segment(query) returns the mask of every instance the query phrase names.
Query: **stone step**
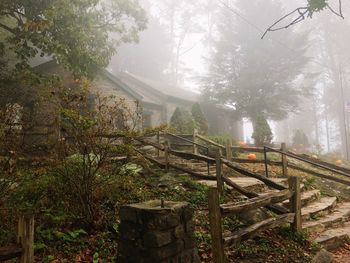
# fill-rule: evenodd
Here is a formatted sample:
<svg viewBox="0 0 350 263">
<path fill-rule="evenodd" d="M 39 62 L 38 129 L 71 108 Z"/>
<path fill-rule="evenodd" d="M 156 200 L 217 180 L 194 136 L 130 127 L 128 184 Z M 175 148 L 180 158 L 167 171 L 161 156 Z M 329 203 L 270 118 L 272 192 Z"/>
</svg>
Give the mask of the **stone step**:
<svg viewBox="0 0 350 263">
<path fill-rule="evenodd" d="M 302 207 L 304 207 L 317 200 L 321 197 L 321 193 L 320 190 L 312 190 L 308 191 L 302 192 L 301 197 L 301 201 Z M 289 207 L 289 200 L 287 200 L 283 202 L 283 206 L 287 208 Z"/>
<path fill-rule="evenodd" d="M 266 185 L 262 182 L 254 178 L 246 177 L 230 177 L 231 180 L 235 183 L 244 188 L 249 189 L 253 189 L 260 191 L 266 191 Z M 216 181 L 200 180 L 199 183 L 200 183 L 207 186 L 214 187 L 216 186 Z M 274 182 L 282 184 L 286 179 L 278 178 L 271 178 L 271 180 L 276 181 Z M 232 187 L 228 186 L 229 189 L 232 189 L 230 188 Z"/>
<path fill-rule="evenodd" d="M 302 212 L 301 210 L 303 220 L 306 220 L 314 218 L 312 217 L 324 216 L 330 213 L 335 207 L 337 203 L 337 198 L 335 197 L 322 197 L 322 198 L 315 202 L 310 204 L 303 208 L 302 207 Z"/>
<path fill-rule="evenodd" d="M 320 233 L 324 231 L 329 228 L 342 225 L 350 219 L 350 202 L 345 202 L 347 203 L 342 203 L 337 205 L 333 213 L 327 215 L 317 220 L 313 221 L 307 221 L 303 223 L 303 229 L 307 229 L 310 233 Z"/>
<path fill-rule="evenodd" d="M 329 250 L 333 250 L 338 248 L 346 243 L 350 241 L 350 222 L 346 222 L 343 226 L 338 228 L 334 228 L 327 230 L 318 236 L 314 241 L 322 245 L 325 249 Z"/>
</svg>

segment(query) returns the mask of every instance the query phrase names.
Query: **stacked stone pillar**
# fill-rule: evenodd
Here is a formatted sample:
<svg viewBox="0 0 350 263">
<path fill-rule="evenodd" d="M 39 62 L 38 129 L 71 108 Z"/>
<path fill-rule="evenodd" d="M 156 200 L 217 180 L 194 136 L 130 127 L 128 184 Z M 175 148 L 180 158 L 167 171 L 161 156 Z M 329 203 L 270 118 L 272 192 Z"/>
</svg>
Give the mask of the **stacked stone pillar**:
<svg viewBox="0 0 350 263">
<path fill-rule="evenodd" d="M 161 201 L 157 200 L 122 207 L 120 211 L 120 217 L 121 221 L 120 228 L 120 236 L 118 248 L 118 263 L 195 263 L 199 262 L 198 254 L 195 247 L 194 228 L 192 219 L 193 215 L 193 209 L 191 209 L 188 203 L 182 202 L 165 202 L 164 207 L 161 207 Z"/>
</svg>

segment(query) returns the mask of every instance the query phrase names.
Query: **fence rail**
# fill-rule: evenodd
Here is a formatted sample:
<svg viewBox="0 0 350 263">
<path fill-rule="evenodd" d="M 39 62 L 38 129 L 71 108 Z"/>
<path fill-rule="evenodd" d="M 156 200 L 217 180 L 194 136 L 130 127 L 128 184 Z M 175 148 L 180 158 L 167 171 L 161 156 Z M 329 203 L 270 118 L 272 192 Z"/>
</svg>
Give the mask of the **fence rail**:
<svg viewBox="0 0 350 263">
<path fill-rule="evenodd" d="M 264 230 L 281 226 L 289 223 L 294 231 L 298 232 L 302 230 L 301 221 L 301 201 L 300 178 L 296 177 L 289 177 L 289 189 L 266 196 L 259 196 L 243 202 L 237 203 L 232 203 L 220 204 L 220 192 L 218 188 L 211 188 L 208 195 L 209 219 L 212 242 L 213 262 L 216 263 L 225 263 L 224 247 L 229 245 L 236 244 L 241 241 L 249 238 Z M 223 236 L 222 223 L 223 218 L 245 212 L 281 202 L 288 199 L 289 199 L 290 205 L 290 210 L 283 214 L 262 221 L 247 227 L 231 233 L 229 235 Z"/>
</svg>

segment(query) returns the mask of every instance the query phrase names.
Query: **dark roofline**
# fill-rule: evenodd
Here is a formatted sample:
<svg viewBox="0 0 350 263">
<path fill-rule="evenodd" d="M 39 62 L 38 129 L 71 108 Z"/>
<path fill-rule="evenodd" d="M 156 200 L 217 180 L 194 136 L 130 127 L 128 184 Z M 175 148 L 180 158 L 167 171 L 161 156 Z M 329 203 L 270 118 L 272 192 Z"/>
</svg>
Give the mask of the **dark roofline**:
<svg viewBox="0 0 350 263">
<path fill-rule="evenodd" d="M 128 72 L 122 72 L 120 73 L 123 77 L 124 76 L 130 80 L 136 82 L 138 84 L 140 84 L 147 89 L 147 90 L 155 95 L 162 96 L 160 97 L 167 98 L 167 95 L 156 89 L 144 82 L 127 73 Z"/>
<path fill-rule="evenodd" d="M 166 99 L 168 99 L 174 102 L 180 102 L 188 104 L 192 104 L 199 101 L 195 100 L 191 100 L 175 96 L 166 94 L 162 92 L 148 84 L 139 79 L 138 79 L 132 75 L 127 73 L 128 72 L 121 72 L 122 75 L 137 83 L 142 85 L 144 87 L 150 92 L 151 92 L 156 95 L 161 96 Z"/>
<path fill-rule="evenodd" d="M 102 71 L 103 76 L 104 75 L 115 84 L 124 91 L 130 95 L 137 100 L 142 101 L 143 101 L 143 96 L 138 93 L 132 89 L 126 84 L 119 79 L 111 73 L 105 69 L 103 70 Z"/>
</svg>

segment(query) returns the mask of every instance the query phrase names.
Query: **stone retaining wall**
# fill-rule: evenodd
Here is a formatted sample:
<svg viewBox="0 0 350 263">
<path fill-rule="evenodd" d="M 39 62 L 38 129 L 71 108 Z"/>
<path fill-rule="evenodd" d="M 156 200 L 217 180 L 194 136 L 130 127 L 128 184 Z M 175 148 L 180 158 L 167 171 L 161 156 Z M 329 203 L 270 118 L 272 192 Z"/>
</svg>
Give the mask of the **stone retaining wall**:
<svg viewBox="0 0 350 263">
<path fill-rule="evenodd" d="M 156 200 L 122 207 L 120 211 L 120 217 L 121 221 L 120 228 L 120 238 L 118 248 L 118 263 L 146 263 L 150 262 L 155 263 L 195 263 L 200 262 L 197 251 L 195 247 L 194 228 L 192 219 L 193 215 L 193 211 L 187 203 L 165 202 L 165 208 L 160 208 L 160 201 Z"/>
</svg>

